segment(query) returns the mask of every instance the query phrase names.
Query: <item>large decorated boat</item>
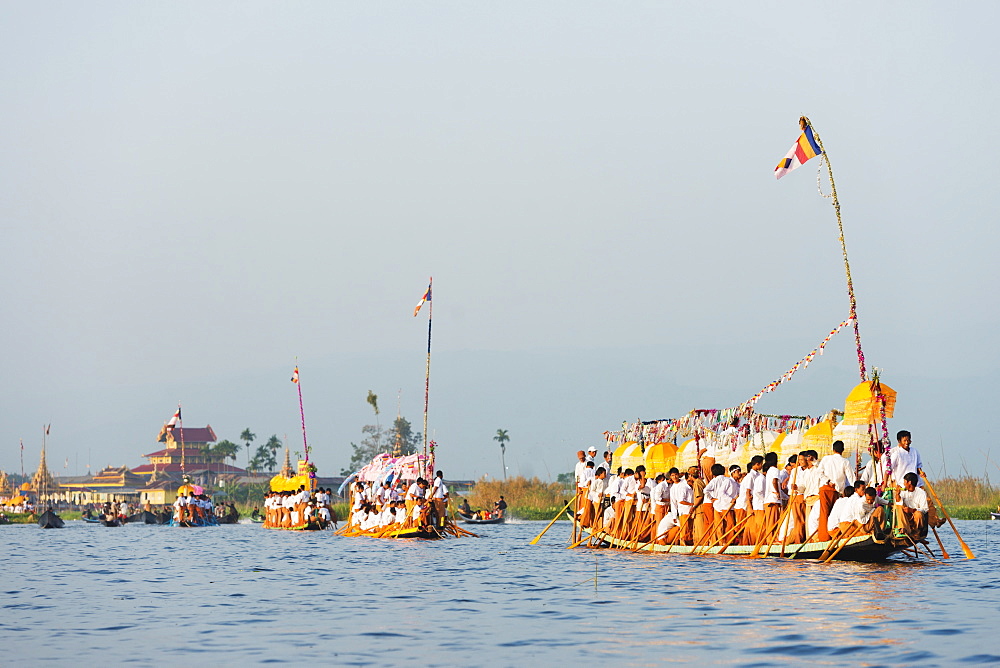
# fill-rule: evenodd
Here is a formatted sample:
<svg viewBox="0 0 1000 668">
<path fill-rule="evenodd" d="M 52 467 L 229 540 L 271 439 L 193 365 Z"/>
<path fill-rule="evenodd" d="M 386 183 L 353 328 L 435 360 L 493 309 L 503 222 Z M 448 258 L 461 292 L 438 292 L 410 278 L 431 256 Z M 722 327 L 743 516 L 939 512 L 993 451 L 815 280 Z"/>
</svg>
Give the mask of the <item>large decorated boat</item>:
<svg viewBox="0 0 1000 668">
<path fill-rule="evenodd" d="M 720 409 L 696 409 L 675 418 L 625 422 L 620 430 L 604 432 L 612 464 L 602 469 L 582 460 L 577 472 L 576 508 L 571 547 L 611 548 L 624 550 L 695 555 L 771 556 L 833 560 L 879 561 L 897 553 L 936 559 L 927 537 L 932 530 L 943 559 L 949 556 L 936 531 L 946 520 L 955 528 L 909 448 L 910 432 L 899 431 L 893 448 L 888 427 L 896 402 L 896 392 L 881 382 L 879 369 L 867 367 L 858 324 L 856 300 L 833 173 L 821 140 L 807 117 L 800 118 L 801 135 L 775 171 L 778 178 L 816 156 L 829 175 L 830 197 L 836 214 L 850 306 L 848 317 L 784 374 L 738 405 Z M 757 401 L 789 381 L 821 355 L 832 338 L 847 327 L 853 330 L 861 382 L 849 392 L 844 407 L 818 416 L 757 413 Z M 967 559 L 974 555 L 955 530 Z M 862 456 L 871 458 L 863 468 Z"/>
<path fill-rule="evenodd" d="M 337 531 L 342 536 L 385 538 L 416 538 L 428 540 L 476 535 L 457 526 L 449 516 L 446 502 L 447 488 L 440 473 L 428 481 L 428 472 L 433 470 L 431 455 L 417 453 L 398 457 L 383 452 L 358 471 L 347 478 L 339 491 L 349 497 L 351 509 L 347 524 Z"/>
</svg>

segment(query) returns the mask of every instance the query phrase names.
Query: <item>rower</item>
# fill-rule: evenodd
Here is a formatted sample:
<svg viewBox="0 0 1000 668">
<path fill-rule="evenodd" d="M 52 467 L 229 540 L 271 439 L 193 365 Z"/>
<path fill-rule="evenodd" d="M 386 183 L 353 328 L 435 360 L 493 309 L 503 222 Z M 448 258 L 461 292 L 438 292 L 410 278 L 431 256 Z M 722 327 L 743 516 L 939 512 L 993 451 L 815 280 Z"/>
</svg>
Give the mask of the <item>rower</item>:
<svg viewBox="0 0 1000 668">
<path fill-rule="evenodd" d="M 438 526 L 443 526 L 447 515 L 447 506 L 449 498 L 449 491 L 443 480 L 443 472 L 438 469 L 434 481 L 434 485 L 431 494 L 433 501 Z"/>
<path fill-rule="evenodd" d="M 895 504 L 902 509 L 903 528 L 914 538 L 923 538 L 927 532 L 927 523 L 928 501 L 926 492 L 921 488 L 917 486 L 919 480 L 917 474 L 911 471 L 903 475 L 903 489 L 899 494 L 899 499 Z"/>
</svg>

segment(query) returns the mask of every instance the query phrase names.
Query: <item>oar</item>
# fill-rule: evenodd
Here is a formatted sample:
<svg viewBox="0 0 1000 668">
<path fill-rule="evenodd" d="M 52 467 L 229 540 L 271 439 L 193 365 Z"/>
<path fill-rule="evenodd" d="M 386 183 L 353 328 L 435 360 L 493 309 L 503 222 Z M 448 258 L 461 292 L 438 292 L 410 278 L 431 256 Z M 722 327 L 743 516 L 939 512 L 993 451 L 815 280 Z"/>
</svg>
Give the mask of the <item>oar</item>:
<svg viewBox="0 0 1000 668">
<path fill-rule="evenodd" d="M 763 556 L 767 556 L 781 526 L 791 508 L 790 502 L 782 511 L 776 524 L 768 531 L 766 535 L 769 536 L 768 543 Z M 755 554 L 751 554 L 751 556 L 759 556 L 759 546 Z"/>
<path fill-rule="evenodd" d="M 818 532 L 818 527 L 817 530 L 808 536 L 804 542 L 800 544 L 797 550 L 793 553 L 791 557 L 792 559 L 796 558 L 799 553 L 803 548 L 807 544 L 815 537 Z"/>
<path fill-rule="evenodd" d="M 841 543 L 838 547 L 823 563 L 830 563 L 849 542 L 859 534 L 863 527 L 856 525 L 851 527 L 845 534 Z"/>
<path fill-rule="evenodd" d="M 540 539 L 559 518 L 576 500 L 576 495 L 562 508 L 548 525 L 543 529 L 541 533 L 528 543 L 531 545 L 537 544 Z"/>
<path fill-rule="evenodd" d="M 943 545 L 943 544 L 935 527 L 931 526 L 933 532 L 938 543 L 942 553 L 942 557 L 949 560 L 950 556 Z"/>
<path fill-rule="evenodd" d="M 726 515 L 731 511 L 737 500 L 738 497 L 733 499 L 729 507 L 722 514 L 718 514 L 715 520 L 709 529 L 694 546 L 691 553 L 694 554 L 704 541 L 712 536 L 715 532 L 718 526 L 723 520 Z"/>
<path fill-rule="evenodd" d="M 737 540 L 740 535 L 740 531 L 744 526 L 752 517 L 752 515 L 747 515 L 719 540 L 708 546 L 702 551 L 702 554 L 707 554 L 709 550 L 717 544 L 721 543 L 730 533 L 732 534 L 728 541 L 716 554 L 721 555 Z"/>
<path fill-rule="evenodd" d="M 928 480 L 924 472 L 921 469 L 919 472 L 925 483 L 936 501 L 941 508 L 943 514 L 953 530 L 965 554 L 967 559 L 974 559 L 975 557 L 970 548 L 961 537 L 945 508 L 936 494 Z"/>
<path fill-rule="evenodd" d="M 689 514 L 684 515 L 684 522 L 678 524 L 678 530 L 670 544 L 664 552 L 665 553 L 669 553 L 679 538 L 683 535 L 687 528 L 687 526 L 691 520 L 691 513 L 687 513 Z"/>
</svg>

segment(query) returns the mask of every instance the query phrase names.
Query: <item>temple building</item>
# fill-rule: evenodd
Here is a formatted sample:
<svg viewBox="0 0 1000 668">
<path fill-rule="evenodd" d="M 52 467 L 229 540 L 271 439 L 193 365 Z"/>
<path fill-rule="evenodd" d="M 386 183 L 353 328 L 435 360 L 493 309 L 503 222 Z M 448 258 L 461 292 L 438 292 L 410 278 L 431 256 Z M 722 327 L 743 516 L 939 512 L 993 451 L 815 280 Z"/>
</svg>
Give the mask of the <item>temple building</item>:
<svg viewBox="0 0 1000 668">
<path fill-rule="evenodd" d="M 225 463 L 225 457 L 211 453 L 211 446 L 218 439 L 211 426 L 201 427 L 179 427 L 171 429 L 164 425 L 157 438 L 157 442 L 164 444 L 166 448 L 144 455 L 150 463 L 132 469 L 131 473 L 144 477 L 151 483 L 163 478 L 167 478 L 180 482 L 183 474 L 205 485 L 217 485 L 219 476 L 242 476 L 247 474 L 245 470 Z"/>
</svg>

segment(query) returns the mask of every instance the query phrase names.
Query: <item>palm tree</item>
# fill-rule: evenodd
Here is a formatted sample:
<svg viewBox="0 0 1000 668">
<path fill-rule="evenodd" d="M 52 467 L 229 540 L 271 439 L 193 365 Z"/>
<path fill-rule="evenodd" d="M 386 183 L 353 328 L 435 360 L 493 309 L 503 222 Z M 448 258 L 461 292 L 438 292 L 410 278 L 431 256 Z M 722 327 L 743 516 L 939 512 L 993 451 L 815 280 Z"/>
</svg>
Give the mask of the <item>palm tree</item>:
<svg viewBox="0 0 1000 668">
<path fill-rule="evenodd" d="M 266 443 L 266 447 L 271 453 L 270 461 L 275 462 L 272 466 L 276 466 L 276 454 L 283 446 L 282 440 L 278 438 L 276 434 L 272 434 Z"/>
<path fill-rule="evenodd" d="M 240 446 L 232 442 L 227 439 L 219 442 L 210 450 L 209 454 L 221 457 L 223 460 L 232 458 L 235 462 Z"/>
<path fill-rule="evenodd" d="M 502 429 L 498 429 L 496 434 L 492 439 L 499 442 L 501 449 L 501 454 L 504 477 L 506 481 L 506 477 L 505 452 L 505 443 L 510 440 L 507 430 Z"/>
<path fill-rule="evenodd" d="M 376 450 L 380 450 L 380 437 L 381 433 L 379 415 L 380 413 L 378 405 L 378 396 L 370 390 L 368 392 L 367 401 L 373 408 L 376 418 L 376 424 L 377 428 L 376 435 Z"/>
<path fill-rule="evenodd" d="M 240 440 L 244 442 L 247 450 L 248 462 L 249 467 L 251 444 L 257 436 L 247 428 L 243 430 L 240 436 Z"/>
</svg>

